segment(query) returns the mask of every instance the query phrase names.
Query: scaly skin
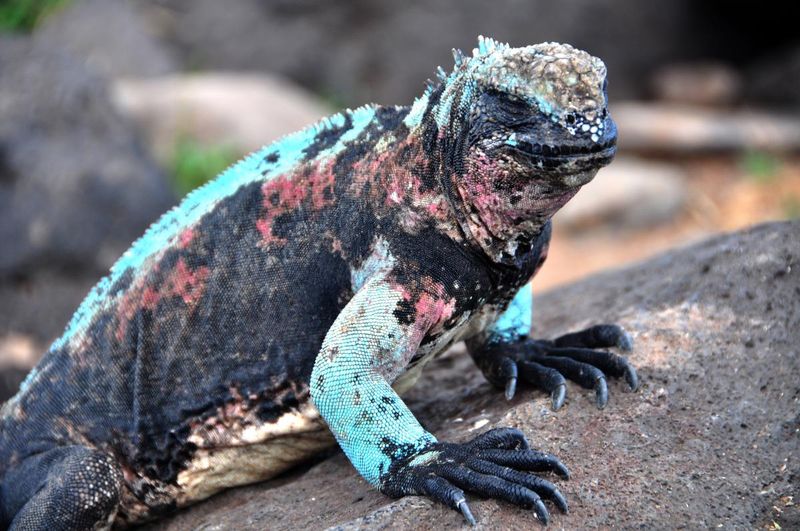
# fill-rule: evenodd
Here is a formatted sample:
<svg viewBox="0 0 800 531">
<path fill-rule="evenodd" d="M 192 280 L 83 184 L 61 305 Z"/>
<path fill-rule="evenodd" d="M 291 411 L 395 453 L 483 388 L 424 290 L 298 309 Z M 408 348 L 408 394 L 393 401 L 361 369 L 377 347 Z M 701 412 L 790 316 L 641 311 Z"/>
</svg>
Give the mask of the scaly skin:
<svg viewBox="0 0 800 531">
<path fill-rule="evenodd" d="M 564 401 L 564 376 L 596 390 L 601 407 L 607 399 L 604 372 L 636 384 L 635 373 L 621 357 L 592 348 L 631 347 L 629 338 L 619 327 L 605 325 L 550 341 L 529 340 L 530 293 L 526 286 L 546 257 L 552 215 L 614 155 L 616 130 L 607 112 L 603 62 L 569 46 L 550 43 L 516 49 L 481 38 L 472 58 L 456 53 L 456 65 L 409 107 L 370 106 L 344 112 L 256 152 L 192 194 L 153 225 L 87 296 L 66 329 L 0 413 L 0 523 L 15 529 L 96 528 L 140 522 L 232 486 L 271 477 L 328 444 L 326 425 L 362 477 L 390 496 L 427 495 L 459 511 L 473 523 L 464 490 L 531 507 L 542 521 L 549 517 L 541 497 L 566 510 L 566 502 L 554 485 L 529 471 L 568 472 L 555 457 L 533 451 L 518 430 L 492 429 L 466 444 L 441 443 L 421 427 L 396 392 L 407 388 L 426 361 L 462 338 L 488 379 L 513 397 L 519 382 L 550 391 L 556 409 Z"/>
</svg>

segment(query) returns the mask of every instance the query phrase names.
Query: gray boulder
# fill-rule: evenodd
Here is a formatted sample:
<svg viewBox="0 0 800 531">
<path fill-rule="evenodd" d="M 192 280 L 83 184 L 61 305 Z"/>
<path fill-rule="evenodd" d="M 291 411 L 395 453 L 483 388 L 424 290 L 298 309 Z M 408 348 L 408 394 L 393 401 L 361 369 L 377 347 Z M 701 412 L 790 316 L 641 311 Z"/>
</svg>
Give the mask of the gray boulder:
<svg viewBox="0 0 800 531">
<path fill-rule="evenodd" d="M 151 0 L 141 9 L 164 29 L 163 36 L 184 64 L 207 69 L 259 70 L 280 73 L 324 95 L 335 95 L 349 106 L 374 101 L 385 104 L 404 104 L 423 91 L 425 79 L 433 76 L 437 63 L 449 68 L 452 64 L 451 47 L 471 51 L 480 33 L 520 46 L 550 40 L 569 42 L 603 58 L 609 66 L 615 97 L 643 94 L 643 78 L 664 58 L 682 54 L 696 46 L 696 40 L 674 38 L 691 19 L 691 3 L 686 0 L 654 4 L 608 0 L 552 0 L 483 2 L 478 0 L 437 0 L 430 2 L 398 2 L 391 0 L 332 2 L 321 0 L 238 0 L 232 3 L 215 0 Z"/>
<path fill-rule="evenodd" d="M 36 40 L 48 48 L 65 51 L 84 63 L 90 70 L 109 78 L 128 77 L 145 77 L 165 75 L 177 71 L 177 64 L 170 49 L 163 43 L 157 31 L 158 26 L 153 20 L 148 18 L 130 2 L 123 0 L 72 0 L 45 20 L 36 31 Z"/>
<path fill-rule="evenodd" d="M 136 237 L 176 200 L 162 172 L 142 147 L 130 123 L 116 112 L 110 101 L 105 82 L 86 69 L 82 61 L 31 38 L 1 36 L 0 41 L 0 231 L 0 403 L 14 392 L 22 375 L 60 333 L 84 295 Z M 20 344 L 27 350 L 25 356 L 19 356 Z"/>
<path fill-rule="evenodd" d="M 0 276 L 18 275 L 29 276 L 38 268 L 63 268 L 104 271 L 154 219 L 174 202 L 175 198 L 163 175 L 143 149 L 129 122 L 119 116 L 110 102 L 106 84 L 90 72 L 75 58 L 28 39 L 3 38 L 0 42 L 0 210 Z"/>
<path fill-rule="evenodd" d="M 466 354 L 455 352 L 432 363 L 406 398 L 425 426 L 442 440 L 463 441 L 491 427 L 512 426 L 522 429 L 534 446 L 558 455 L 573 473 L 570 481 L 555 480 L 571 505 L 567 516 L 552 508 L 551 527 L 573 529 L 798 528 L 797 482 L 800 475 L 800 408 L 800 357 L 796 354 L 800 338 L 800 222 L 766 224 L 661 255 L 641 265 L 599 275 L 540 296 L 535 302 L 535 336 L 552 336 L 599 322 L 620 322 L 635 336 L 635 347 L 630 359 L 639 369 L 641 387 L 637 393 L 626 393 L 624 382 L 610 382 L 611 399 L 604 411 L 596 410 L 591 392 L 569 383 L 566 407 L 552 413 L 548 398 L 540 391 L 522 392 L 510 403 L 488 385 Z M 461 515 L 418 496 L 391 501 L 362 480 L 339 451 L 332 457 L 273 481 L 229 491 L 158 523 L 152 530 L 221 529 L 449 529 L 466 528 Z M 481 529 L 538 529 L 533 513 L 493 500 L 472 498 L 470 503 Z"/>
<path fill-rule="evenodd" d="M 239 153 L 248 153 L 313 123 L 332 112 L 305 90 L 279 77 L 266 74 L 207 72 L 153 78 L 116 80 L 112 85 L 112 100 L 122 113 L 131 118 L 142 132 L 153 154 L 161 160 L 169 160 L 178 141 L 187 137 L 207 146 L 227 146 Z"/>
</svg>

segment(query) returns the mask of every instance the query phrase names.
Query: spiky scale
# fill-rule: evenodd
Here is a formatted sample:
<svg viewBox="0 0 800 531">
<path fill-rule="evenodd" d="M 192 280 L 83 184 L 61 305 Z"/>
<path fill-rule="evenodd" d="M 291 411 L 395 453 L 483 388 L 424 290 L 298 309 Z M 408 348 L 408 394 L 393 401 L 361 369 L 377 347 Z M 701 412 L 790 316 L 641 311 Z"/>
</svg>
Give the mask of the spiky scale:
<svg viewBox="0 0 800 531">
<path fill-rule="evenodd" d="M 464 54 L 463 54 L 462 50 L 454 48 L 452 51 L 454 62 L 454 66 L 457 68 L 461 67 L 465 60 Z"/>
</svg>

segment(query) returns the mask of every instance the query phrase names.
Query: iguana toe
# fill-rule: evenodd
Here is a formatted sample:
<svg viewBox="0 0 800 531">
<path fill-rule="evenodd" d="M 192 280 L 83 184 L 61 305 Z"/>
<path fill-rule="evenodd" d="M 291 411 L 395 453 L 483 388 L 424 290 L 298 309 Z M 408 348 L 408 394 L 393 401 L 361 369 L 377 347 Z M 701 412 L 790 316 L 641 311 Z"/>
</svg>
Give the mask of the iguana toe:
<svg viewBox="0 0 800 531">
<path fill-rule="evenodd" d="M 392 496 L 402 496 L 412 494 L 425 495 L 460 512 L 469 523 L 474 525 L 475 521 L 464 496 L 465 491 L 492 498 L 500 499 L 519 506 L 533 510 L 539 520 L 546 524 L 551 518 L 543 500 L 551 500 L 563 513 L 568 511 L 567 501 L 554 484 L 531 473 L 531 471 L 553 471 L 565 478 L 570 477 L 566 467 L 554 456 L 530 449 L 525 437 L 518 429 L 498 428 L 487 432 L 466 443 L 460 444 L 436 442 L 418 453 L 408 456 L 394 463 L 382 486 L 383 492 Z"/>
</svg>

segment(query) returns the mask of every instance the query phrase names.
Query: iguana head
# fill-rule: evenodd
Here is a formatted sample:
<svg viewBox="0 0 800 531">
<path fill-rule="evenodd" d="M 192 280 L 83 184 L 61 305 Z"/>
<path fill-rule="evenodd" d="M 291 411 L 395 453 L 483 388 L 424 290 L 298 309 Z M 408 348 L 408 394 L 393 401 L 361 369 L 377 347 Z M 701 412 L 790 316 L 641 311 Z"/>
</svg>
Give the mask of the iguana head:
<svg viewBox="0 0 800 531">
<path fill-rule="evenodd" d="M 462 169 L 454 181 L 465 204 L 470 232 L 493 257 L 505 262 L 514 257 L 519 246 L 536 233 L 549 218 L 605 165 L 612 161 L 616 148 L 616 128 L 607 111 L 606 68 L 601 60 L 566 44 L 548 43 L 516 48 L 481 37 L 472 57 L 466 58 L 455 51 L 456 65 L 452 73 L 440 76 L 443 82 L 436 114 L 437 123 L 443 131 L 456 122 L 460 123 Z"/>
</svg>

